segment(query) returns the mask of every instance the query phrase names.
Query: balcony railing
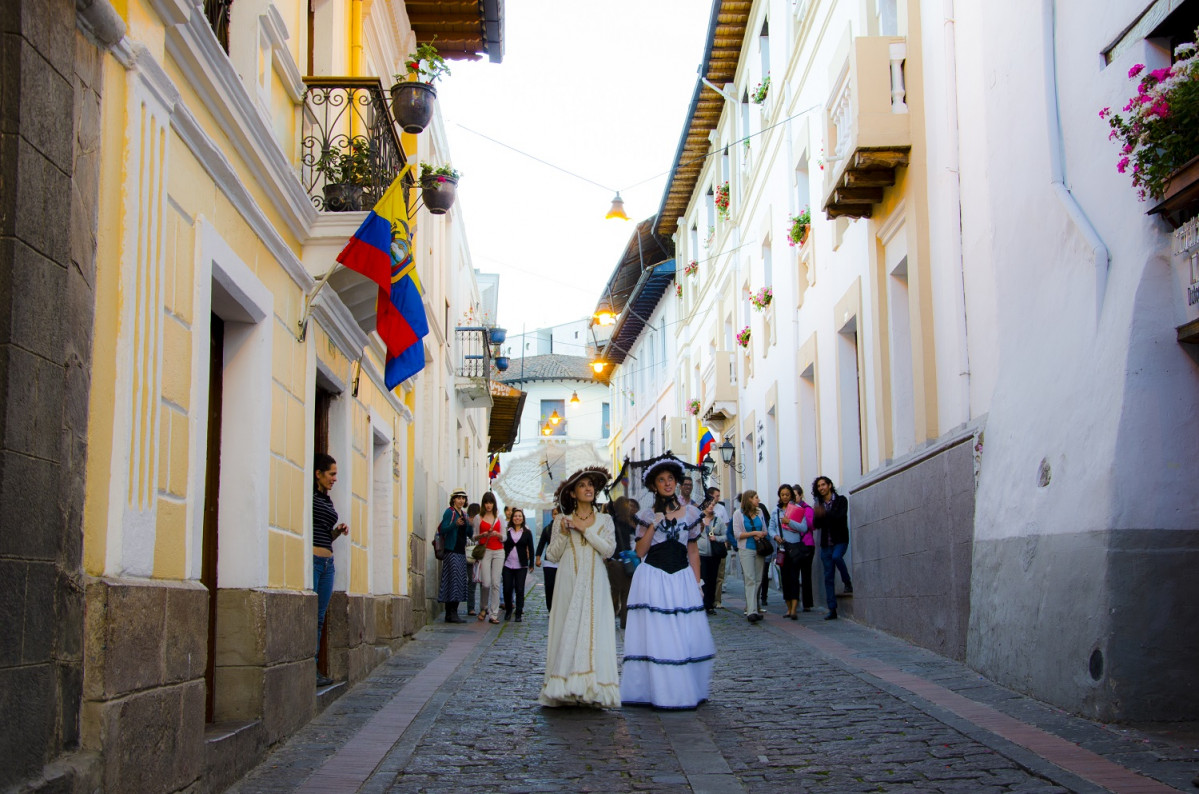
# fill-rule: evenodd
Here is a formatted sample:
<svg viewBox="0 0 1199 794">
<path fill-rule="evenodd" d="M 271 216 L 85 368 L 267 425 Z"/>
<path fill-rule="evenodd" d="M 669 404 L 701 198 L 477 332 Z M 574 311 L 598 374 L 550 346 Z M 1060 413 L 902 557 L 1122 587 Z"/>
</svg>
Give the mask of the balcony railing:
<svg viewBox="0 0 1199 794">
<path fill-rule="evenodd" d="M 328 77 L 304 77 L 306 86 L 301 144 L 302 183 L 315 207 L 323 211 L 355 211 L 368 209 L 376 203 L 407 162 L 390 113 L 382 83 L 378 78 Z"/>
<path fill-rule="evenodd" d="M 233 0 L 204 0 L 203 6 L 205 17 L 225 52 L 229 52 L 229 24 L 231 7 Z"/>
<path fill-rule="evenodd" d="M 825 208 L 829 217 L 871 217 L 873 205 L 882 200 L 884 188 L 895 183 L 895 168 L 908 163 L 911 139 L 905 80 L 906 39 L 893 37 L 857 37 L 854 41 L 844 72 L 833 93 L 829 107 L 830 137 L 833 142 Z"/>
<path fill-rule="evenodd" d="M 455 385 L 458 393 L 468 408 L 491 404 L 490 381 L 492 362 L 490 339 L 490 329 L 483 327 L 456 327 L 455 332 L 455 346 L 459 362 L 455 371 L 456 379 Z"/>
</svg>

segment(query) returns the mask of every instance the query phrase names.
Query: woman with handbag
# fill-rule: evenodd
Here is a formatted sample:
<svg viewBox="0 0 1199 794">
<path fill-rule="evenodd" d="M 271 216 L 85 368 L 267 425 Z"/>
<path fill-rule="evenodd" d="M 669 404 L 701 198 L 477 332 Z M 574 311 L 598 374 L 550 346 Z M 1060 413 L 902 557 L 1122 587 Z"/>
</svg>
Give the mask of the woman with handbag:
<svg viewBox="0 0 1199 794">
<path fill-rule="evenodd" d="M 561 483 L 556 494 L 561 513 L 553 522 L 552 535 L 545 558 L 559 564 L 554 605 L 550 610 L 545 673 L 539 703 L 548 707 L 572 706 L 619 707 L 620 689 L 616 650 L 615 623 L 605 562 L 616 546 L 612 518 L 596 510 L 595 497 L 607 484 L 610 477 L 606 469 L 590 467 L 579 470 Z"/>
<path fill-rule="evenodd" d="M 533 549 L 532 536 L 525 523 L 525 517 L 522 509 L 514 508 L 511 512 L 509 530 L 504 536 L 503 549 L 505 562 L 502 574 L 505 611 L 504 621 L 508 621 L 512 616 L 515 605 L 515 622 L 521 622 L 523 618 L 525 588 L 527 576 L 533 569 Z"/>
<path fill-rule="evenodd" d="M 782 557 L 781 568 L 781 587 L 787 610 L 784 617 L 796 620 L 800 601 L 800 576 L 805 558 L 809 573 L 806 579 L 806 593 L 805 610 L 810 609 L 812 597 L 810 574 L 813 547 L 810 543 L 814 519 L 810 507 L 804 508 L 797 505 L 793 488 L 784 483 L 778 490 L 778 505 L 774 514 L 775 539 Z M 804 543 L 806 535 L 810 544 Z"/>
<path fill-rule="evenodd" d="M 496 498 L 490 490 L 484 494 L 480 501 L 480 512 L 477 521 L 476 543 L 484 545 L 484 551 L 480 558 L 481 570 L 481 584 L 487 594 L 487 606 L 480 605 L 477 620 L 482 621 L 487 618 L 493 624 L 499 624 L 500 600 L 504 559 L 503 523 L 500 517 Z"/>
<path fill-rule="evenodd" d="M 625 635 L 621 698 L 627 704 L 647 705 L 665 709 L 693 709 L 708 699 L 716 649 L 703 607 L 698 540 L 705 530 L 705 517 L 694 504 L 681 504 L 675 491 L 685 475 L 681 461 L 667 454 L 648 466 L 642 483 L 654 496 L 653 504 L 637 514 L 636 553 L 644 559 L 634 572 L 629 598 L 629 618 Z"/>
<path fill-rule="evenodd" d="M 773 552 L 773 547 L 767 536 L 769 516 L 760 506 L 760 498 L 755 490 L 746 490 L 741 496 L 740 508 L 733 517 L 732 535 L 737 543 L 738 556 L 743 576 L 746 604 L 745 614 L 750 623 L 756 623 L 763 618 L 764 613 L 759 600 L 761 578 L 765 569 L 765 563 Z"/>
<path fill-rule="evenodd" d="M 452 491 L 449 507 L 445 510 L 437 531 L 444 550 L 441 568 L 438 601 L 445 605 L 445 622 L 450 623 L 464 622 L 457 614 L 458 604 L 466 598 L 468 573 L 465 552 L 466 539 L 469 532 L 469 523 L 464 510 L 467 499 L 466 491 L 461 488 Z"/>
</svg>

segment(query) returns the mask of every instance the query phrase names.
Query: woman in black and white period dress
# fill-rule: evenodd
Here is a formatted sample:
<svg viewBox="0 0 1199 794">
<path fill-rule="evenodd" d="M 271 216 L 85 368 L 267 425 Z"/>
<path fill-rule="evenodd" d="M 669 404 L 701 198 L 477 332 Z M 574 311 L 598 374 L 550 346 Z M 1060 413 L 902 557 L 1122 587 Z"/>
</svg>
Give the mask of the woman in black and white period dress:
<svg viewBox="0 0 1199 794">
<path fill-rule="evenodd" d="M 615 533 L 612 517 L 596 510 L 595 497 L 607 484 L 610 478 L 606 468 L 592 467 L 577 471 L 560 485 L 557 494 L 560 513 L 554 520 L 545 559 L 558 564 L 553 604 L 550 610 L 545 676 L 538 702 L 545 706 L 573 706 L 620 707 L 620 692 L 615 635 L 615 619 L 605 561 L 615 550 Z"/>
<path fill-rule="evenodd" d="M 628 617 L 624 640 L 621 698 L 625 705 L 649 705 L 662 709 L 693 709 L 708 699 L 715 648 L 704 607 L 701 587 L 697 541 L 708 520 L 695 505 L 682 506 L 675 492 L 683 477 L 683 465 L 675 458 L 667 456 L 650 466 L 644 476 L 644 486 L 654 494 L 653 504 L 637 514 L 636 553 L 645 560 L 635 571 L 628 600 Z"/>
</svg>

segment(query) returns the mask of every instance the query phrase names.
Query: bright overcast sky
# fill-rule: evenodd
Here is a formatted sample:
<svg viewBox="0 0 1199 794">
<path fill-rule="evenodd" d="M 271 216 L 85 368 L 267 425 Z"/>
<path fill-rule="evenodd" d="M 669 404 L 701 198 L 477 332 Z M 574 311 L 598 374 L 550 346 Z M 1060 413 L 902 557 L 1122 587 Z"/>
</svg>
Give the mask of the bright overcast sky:
<svg viewBox="0 0 1199 794">
<path fill-rule="evenodd" d="M 511 0 L 505 3 L 505 54 L 502 64 L 450 62 L 453 74 L 438 84 L 439 104 L 449 137 L 453 165 L 462 173 L 459 194 L 475 269 L 501 274 L 499 324 L 513 333 L 568 321 L 590 314 L 637 221 L 656 213 L 680 137 L 702 54 L 711 4 L 702 0 L 607 0 L 601 4 L 553 0 Z M 465 127 L 607 187 L 600 187 L 567 175 L 468 131 Z M 620 190 L 630 222 L 603 219 L 616 189 Z"/>
</svg>

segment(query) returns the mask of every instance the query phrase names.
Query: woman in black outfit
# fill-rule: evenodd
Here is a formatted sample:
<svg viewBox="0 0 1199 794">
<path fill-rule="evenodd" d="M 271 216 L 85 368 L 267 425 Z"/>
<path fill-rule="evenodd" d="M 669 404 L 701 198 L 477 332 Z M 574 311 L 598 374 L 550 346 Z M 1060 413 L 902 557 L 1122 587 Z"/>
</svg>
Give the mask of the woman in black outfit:
<svg viewBox="0 0 1199 794">
<path fill-rule="evenodd" d="M 606 510 L 613 518 L 616 541 L 614 555 L 604 562 L 607 569 L 614 610 L 619 619 L 619 625 L 623 630 L 627 624 L 627 603 L 632 579 L 626 568 L 621 553 L 632 550 L 635 516 L 640 509 L 638 501 L 625 497 L 620 497 L 605 506 Z"/>
<path fill-rule="evenodd" d="M 524 512 L 519 507 L 511 510 L 510 523 L 503 540 L 503 552 L 505 561 L 502 573 L 502 579 L 504 610 L 504 621 L 511 619 L 515 604 L 515 622 L 521 622 L 523 617 L 526 577 L 533 569 L 533 552 L 532 535 L 526 525 Z"/>
<path fill-rule="evenodd" d="M 557 564 L 546 560 L 543 567 L 542 556 L 552 537 L 552 529 L 554 521 L 559 514 L 557 506 L 552 511 L 551 521 L 543 528 L 535 553 L 535 565 L 543 568 L 543 574 L 547 614 L 552 605 L 552 599 L 557 569 Z"/>
<path fill-rule="evenodd" d="M 845 496 L 838 494 L 831 480 L 823 475 L 814 480 L 812 488 L 817 501 L 813 508 L 816 528 L 820 530 L 820 554 L 824 572 L 826 599 L 829 610 L 826 620 L 838 619 L 835 591 L 834 568 L 840 571 L 845 593 L 852 594 L 853 588 L 844 558 L 849 542 L 848 515 L 848 502 Z"/>
<path fill-rule="evenodd" d="M 459 623 L 464 622 L 457 614 L 458 603 L 466 599 L 468 574 L 465 553 L 466 540 L 470 530 L 469 522 L 464 510 L 467 500 L 466 490 L 461 488 L 455 490 L 450 496 L 450 505 L 444 512 L 438 530 L 442 538 L 446 552 L 442 562 L 438 601 L 445 604 L 446 623 Z"/>
</svg>

